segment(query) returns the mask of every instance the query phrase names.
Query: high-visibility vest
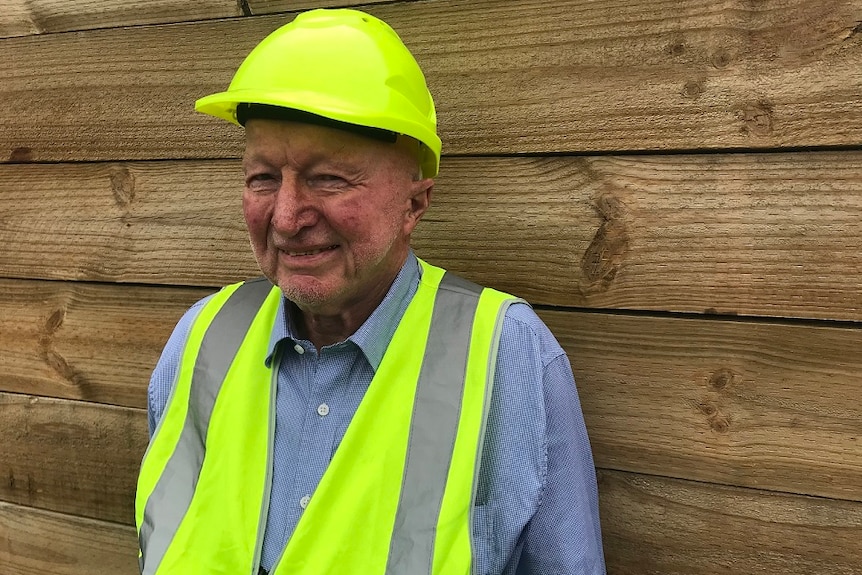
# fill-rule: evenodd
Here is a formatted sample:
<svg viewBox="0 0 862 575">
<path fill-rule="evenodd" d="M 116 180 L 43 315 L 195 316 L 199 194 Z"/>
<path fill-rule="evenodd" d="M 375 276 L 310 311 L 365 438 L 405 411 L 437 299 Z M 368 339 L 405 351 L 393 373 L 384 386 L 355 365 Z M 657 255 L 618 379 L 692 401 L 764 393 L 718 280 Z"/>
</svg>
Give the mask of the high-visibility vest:
<svg viewBox="0 0 862 575">
<path fill-rule="evenodd" d="M 417 289 L 342 440 L 271 575 L 467 575 L 472 571 L 471 518 L 500 333 L 505 312 L 515 297 L 474 284 L 420 261 L 423 272 Z M 269 368 L 262 361 L 278 311 L 281 291 L 263 279 L 225 287 L 202 308 L 190 331 L 166 409 L 143 460 L 137 488 L 136 513 L 143 575 L 236 575 L 257 573 L 268 507 L 271 476 L 278 357 Z"/>
</svg>

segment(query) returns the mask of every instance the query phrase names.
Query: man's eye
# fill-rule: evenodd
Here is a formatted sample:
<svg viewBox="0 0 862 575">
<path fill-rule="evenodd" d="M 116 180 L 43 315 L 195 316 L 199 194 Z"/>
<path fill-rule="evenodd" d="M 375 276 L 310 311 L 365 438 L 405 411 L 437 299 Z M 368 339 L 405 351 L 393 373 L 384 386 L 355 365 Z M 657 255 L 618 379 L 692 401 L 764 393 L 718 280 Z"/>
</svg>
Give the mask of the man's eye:
<svg viewBox="0 0 862 575">
<path fill-rule="evenodd" d="M 336 184 L 345 183 L 345 181 L 342 177 L 332 174 L 321 174 L 313 177 L 312 180 L 319 183 L 324 184 Z"/>
<path fill-rule="evenodd" d="M 246 185 L 251 188 L 258 187 L 270 184 L 275 181 L 275 177 L 270 174 L 263 173 L 259 174 L 252 174 L 246 178 Z"/>
</svg>

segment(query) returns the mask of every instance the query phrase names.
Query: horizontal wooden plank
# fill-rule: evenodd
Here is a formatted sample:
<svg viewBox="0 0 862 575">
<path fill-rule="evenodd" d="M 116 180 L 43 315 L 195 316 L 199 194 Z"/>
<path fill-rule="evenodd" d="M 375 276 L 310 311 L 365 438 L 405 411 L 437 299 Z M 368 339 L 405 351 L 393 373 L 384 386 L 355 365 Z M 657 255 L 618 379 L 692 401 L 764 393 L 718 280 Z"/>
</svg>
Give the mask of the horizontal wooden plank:
<svg viewBox="0 0 862 575">
<path fill-rule="evenodd" d="M 138 549 L 134 527 L 76 517 L 0 502 L 0 571 L 5 575 L 33 575 L 40 574 L 63 575 L 93 575 L 100 574 L 123 575 L 138 575 L 137 556 Z"/>
<path fill-rule="evenodd" d="M 259 273 L 250 251 L 241 212 L 242 173 L 238 161 L 205 163 L 170 163 L 0 166 L 0 239 L 12 242 L 0 253 L 2 276 L 215 285 L 246 278 Z M 208 261 L 219 262 L 208 272 Z M 69 177 L 66 182 L 53 179 L 57 177 Z M 27 264 L 18 258 L 33 260 Z"/>
<path fill-rule="evenodd" d="M 389 21 L 418 56 L 437 102 L 444 147 L 448 154 L 648 150 L 846 145 L 862 142 L 862 35 L 858 34 L 859 0 L 736 0 L 720 3 L 698 0 L 667 2 L 617 0 L 540 2 L 525 0 L 507 2 L 438 0 L 369 6 L 369 10 Z M 0 103 L 5 128 L 0 134 L 0 160 L 9 161 L 237 157 L 242 133 L 234 126 L 193 112 L 194 99 L 225 88 L 243 57 L 265 35 L 290 19 L 289 14 L 184 24 L 2 39 Z"/>
<path fill-rule="evenodd" d="M 386 2 L 390 4 L 394 0 L 330 0 L 326 1 L 308 0 L 246 0 L 250 12 L 255 15 L 272 14 L 286 12 L 293 12 L 318 8 L 354 7 L 365 10 L 367 9 L 368 5 Z M 405 5 L 421 0 L 400 0 L 400 3 Z"/>
<path fill-rule="evenodd" d="M 0 501 L 4 501 L 88 517 L 124 523 L 133 522 L 137 472 L 147 444 L 147 424 L 145 411 L 141 410 L 14 394 L 0 393 L 0 429 L 3 433 L 3 448 L 0 453 Z"/>
<path fill-rule="evenodd" d="M 356 5 L 356 0 L 302 1 L 287 1 L 253 0 L 241 2 L 234 0 L 198 0 L 194 2 L 178 2 L 174 0 L 101 0 L 97 3 L 90 0 L 1 0 L 0 5 L 0 38 L 48 33 L 88 30 L 101 28 L 186 22 L 211 19 L 265 14 L 321 8 L 344 7 Z M 371 4 L 390 0 L 364 0 L 361 4 Z"/>
<path fill-rule="evenodd" d="M 862 295 L 857 270 L 862 270 L 862 206 L 860 154 L 828 153 L 547 158 L 539 159 L 486 159 L 446 164 L 434 205 L 414 237 L 417 252 L 481 283 L 520 295 L 535 303 L 596 308 L 641 309 L 732 314 L 862 320 Z"/>
<path fill-rule="evenodd" d="M 443 165 L 430 210 L 413 237 L 418 254 L 483 284 L 515 293 L 539 304 L 586 307 L 862 320 L 862 293 L 857 272 L 862 266 L 862 152 L 820 152 L 816 153 L 526 158 L 447 158 Z M 257 274 L 242 222 L 240 204 L 241 174 L 237 161 L 165 162 L 0 166 L 0 276 L 218 286 Z"/>
<path fill-rule="evenodd" d="M 862 504 L 727 487 L 609 471 L 599 471 L 599 488 L 603 536 L 608 573 L 619 575 L 712 575 L 758 574 L 807 575 L 813 573 L 828 575 L 855 575 L 861 573 L 860 554 L 862 535 Z"/>
<path fill-rule="evenodd" d="M 571 357 L 597 462 L 601 467 L 850 500 L 862 500 L 862 408 L 856 400 L 862 393 L 861 329 L 720 320 L 700 320 L 597 313 L 544 311 L 540 312 Z M 57 282 L 5 282 L 0 288 L 0 391 L 67 396 L 144 407 L 146 383 L 159 350 L 184 307 L 203 293 L 194 290 L 92 286 L 69 287 Z M 124 488 L 132 487 L 147 429 L 143 411 L 102 407 L 96 404 L 7 394 L 0 420 L 4 434 L 6 465 L 26 465 L 13 473 L 0 468 L 0 477 L 16 477 L 16 481 L 0 486 L 0 498 L 79 514 L 78 506 L 100 501 L 99 518 L 115 520 L 128 514 L 130 499 L 102 483 L 106 465 L 113 456 L 111 473 Z M 62 373 L 34 351 L 48 332 Z M 6 317 L 18 317 L 25 326 L 12 330 L 14 321 Z M 77 464 L 70 473 L 70 452 Z"/>
<path fill-rule="evenodd" d="M 858 573 L 858 543 L 862 528 L 862 511 L 859 504 L 731 488 L 602 470 L 599 474 L 603 535 L 608 572 L 623 575 L 764 573 L 843 575 Z M 61 575 L 90 575 L 94 573 L 137 574 L 134 528 L 79 518 L 0 502 L 0 560 L 7 573 L 49 573 Z"/>
<path fill-rule="evenodd" d="M 0 38 L 37 34 L 135 25 L 167 23 L 236 16 L 243 15 L 236 0 L 198 0 L 194 2 L 178 2 L 174 0 L 101 0 L 97 2 L 90 0 L 2 0 L 0 15 Z"/>
<path fill-rule="evenodd" d="M 548 311 L 541 314 L 563 345 L 572 362 L 597 466 L 717 483 L 852 500 L 862 501 L 862 404 L 856 399 L 862 395 L 862 329 L 667 318 Z"/>
<path fill-rule="evenodd" d="M 149 376 L 171 331 L 182 314 L 191 304 L 214 290 L 102 286 L 75 282 L 0 281 L 0 391 L 82 400 L 122 406 L 145 408 Z"/>
</svg>

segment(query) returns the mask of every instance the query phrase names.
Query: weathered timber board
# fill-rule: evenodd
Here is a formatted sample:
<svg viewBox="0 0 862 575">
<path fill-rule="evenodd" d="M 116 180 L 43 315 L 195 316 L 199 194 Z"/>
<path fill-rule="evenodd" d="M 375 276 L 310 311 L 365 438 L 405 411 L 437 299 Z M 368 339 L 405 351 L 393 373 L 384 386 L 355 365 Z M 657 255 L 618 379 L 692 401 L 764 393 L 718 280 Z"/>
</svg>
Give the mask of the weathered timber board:
<svg viewBox="0 0 862 575">
<path fill-rule="evenodd" d="M 524 0 L 503 3 L 487 0 L 464 2 L 442 0 L 368 6 L 397 29 L 423 66 L 436 99 L 444 148 L 448 154 L 743 148 L 858 144 L 862 139 L 862 34 L 857 33 L 862 11 L 859 0 L 768 0 L 763 2 L 686 0 L 672 4 L 624 0 L 539 2 Z M 169 25 L 2 39 L 0 102 L 5 129 L 0 132 L 0 161 L 237 157 L 242 134 L 236 127 L 193 112 L 194 99 L 226 88 L 240 61 L 262 37 L 290 19 L 291 14 Z"/>
<path fill-rule="evenodd" d="M 862 329 L 779 324 L 544 311 L 540 314 L 559 338 L 572 363 L 597 466 L 725 484 L 862 501 L 862 405 L 856 398 L 862 396 Z"/>
<path fill-rule="evenodd" d="M 862 330 L 857 329 L 715 320 L 699 320 L 607 314 L 544 311 L 540 312 L 571 358 L 597 463 L 603 467 L 719 483 L 862 501 L 862 410 L 857 399 L 862 391 L 862 360 L 857 352 L 862 346 Z M 0 330 L 0 390 L 86 398 L 109 403 L 145 406 L 148 379 L 160 348 L 182 311 L 181 299 L 189 302 L 201 295 L 192 290 L 137 290 L 128 304 L 129 325 L 153 324 L 130 338 L 117 306 L 128 289 L 93 286 L 86 289 L 37 285 L 44 282 L 21 282 L 52 304 L 31 315 L 36 323 L 8 334 Z M 102 493 L 103 448 L 122 461 L 111 471 L 119 485 L 132 485 L 147 427 L 143 412 L 57 399 L 33 399 L 23 395 L 1 395 L 9 402 L 1 421 L 9 464 L 27 465 L 27 469 L 12 473 L 18 480 L 5 486 L 18 502 L 84 514 L 62 506 L 98 500 L 111 507 L 96 518 L 114 519 L 128 513 L 123 500 Z M 25 351 L 38 346 L 47 317 L 63 317 L 50 337 L 67 372 L 55 372 L 46 360 Z M 129 342 L 114 375 L 105 368 L 113 337 Z M 70 470 L 64 455 L 83 448 L 78 468 Z M 88 347 L 86 335 L 103 331 Z M 103 427 L 122 426 L 122 431 L 102 432 Z M 23 433 L 28 425 L 45 435 Z M 63 422 L 55 427 L 41 424 L 48 421 Z M 10 477 L 8 470 L 0 469 L 0 477 Z M 29 303 L 23 296 L 11 304 Z M 38 486 L 52 485 L 50 493 Z"/>
<path fill-rule="evenodd" d="M 814 153 L 526 158 L 446 158 L 429 211 L 413 237 L 419 255 L 480 282 L 523 296 L 534 303 L 597 308 L 640 309 L 853 320 L 862 320 L 862 152 L 818 152 Z M 0 166 L 0 276 L 216 286 L 257 275 L 242 222 L 240 203 L 242 177 L 237 160 L 213 161 Z"/>
<path fill-rule="evenodd" d="M 2 275 L 23 277 L 217 285 L 259 274 L 250 250 L 241 213 L 242 172 L 237 161 L 204 163 L 173 163 L 1 166 L 0 187 L 0 238 L 11 242 L 0 252 Z"/>
<path fill-rule="evenodd" d="M 358 2 L 351 0 L 307 1 L 285 1 L 253 0 L 246 2 L 245 12 L 237 0 L 197 0 L 193 2 L 178 2 L 169 0 L 0 0 L 0 38 L 38 34 L 138 25 L 186 22 L 200 20 L 266 14 L 310 9 L 355 6 Z M 390 0 L 362 0 L 362 5 Z"/>
<path fill-rule="evenodd" d="M 729 575 L 738 573 L 804 575 L 848 575 L 861 573 L 858 556 L 862 525 L 860 504 L 717 486 L 599 469 L 600 498 L 605 554 L 609 573 L 627 575 Z M 129 575 L 137 574 L 134 528 L 0 502 L 0 539 L 8 544 L 0 546 L 0 563 L 7 573 L 50 573 L 60 575 L 92 575 L 98 573 Z"/>
<path fill-rule="evenodd" d="M 0 502 L 0 572 L 4 575 L 33 575 L 40 574 L 63 575 L 138 575 L 137 544 L 134 527 L 39 510 L 33 508 Z M 105 480 L 111 480 L 108 473 Z"/>
<path fill-rule="evenodd" d="M 189 21 L 243 15 L 236 0 L 197 0 L 193 2 L 178 2 L 174 0 L 0 0 L 0 37 L 22 36 L 46 33 L 137 25 Z"/>
<path fill-rule="evenodd" d="M 862 504 L 754 490 L 742 489 L 649 476 L 599 470 L 600 508 L 608 573 L 615 575 L 734 575 L 742 574 L 781 575 L 857 575 L 862 573 Z"/>
<path fill-rule="evenodd" d="M 51 397 L 83 400 L 121 406 L 145 408 L 147 383 L 163 347 L 180 316 L 194 302 L 213 291 L 209 289 L 107 286 L 75 282 L 56 282 L 0 280 L 0 390 Z"/>
<path fill-rule="evenodd" d="M 0 453 L 0 500 L 104 520 L 131 523 L 134 519 L 133 505 L 137 474 L 148 438 L 146 413 L 142 410 L 14 394 L 0 393 L 0 432 L 3 438 L 3 447 Z"/>
<path fill-rule="evenodd" d="M 246 0 L 251 13 L 255 15 L 279 13 L 284 12 L 308 10 L 316 8 L 355 7 L 366 11 L 370 8 L 366 5 L 384 2 L 391 3 L 393 0 L 331 0 L 324 2 L 313 0 Z M 400 0 L 401 4 L 409 5 L 409 3 L 420 1 L 418 0 Z"/>
</svg>

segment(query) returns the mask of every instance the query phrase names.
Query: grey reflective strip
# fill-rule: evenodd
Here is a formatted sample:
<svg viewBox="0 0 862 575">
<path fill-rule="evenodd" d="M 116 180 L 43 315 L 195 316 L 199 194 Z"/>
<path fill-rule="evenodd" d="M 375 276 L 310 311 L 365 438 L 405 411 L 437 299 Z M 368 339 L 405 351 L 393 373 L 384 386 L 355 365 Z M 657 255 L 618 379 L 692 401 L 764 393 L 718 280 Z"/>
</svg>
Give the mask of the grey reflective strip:
<svg viewBox="0 0 862 575">
<path fill-rule="evenodd" d="M 494 388 L 498 353 L 501 334 L 503 329 L 503 325 L 508 308 L 514 303 L 519 302 L 529 305 L 525 300 L 518 298 L 512 298 L 503 302 L 498 311 L 488 357 L 486 386 L 484 399 L 483 414 L 475 458 L 475 470 L 471 495 L 469 518 L 471 529 L 474 524 L 476 495 L 478 491 L 482 458 L 484 454 L 484 449 L 487 425 L 487 415 L 490 409 L 490 403 Z M 476 566 L 475 562 L 476 550 L 472 549 L 471 575 L 475 573 Z"/>
<path fill-rule="evenodd" d="M 156 572 L 190 505 L 201 470 L 205 453 L 205 444 L 214 403 L 225 377 L 256 314 L 273 286 L 267 280 L 255 280 L 242 285 L 233 293 L 216 314 L 203 338 L 193 371 L 187 415 L 176 446 L 146 503 L 143 520 L 140 530 L 140 546 L 143 557 L 142 575 L 152 575 Z M 157 531 L 154 524 L 155 516 L 159 522 Z"/>
<path fill-rule="evenodd" d="M 448 476 L 459 420 L 473 323 L 481 287 L 447 273 L 443 278 L 436 296 L 426 350 L 418 381 L 401 494 L 392 537 L 386 575 L 422 575 L 431 573 L 437 524 Z"/>
</svg>

